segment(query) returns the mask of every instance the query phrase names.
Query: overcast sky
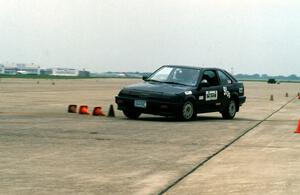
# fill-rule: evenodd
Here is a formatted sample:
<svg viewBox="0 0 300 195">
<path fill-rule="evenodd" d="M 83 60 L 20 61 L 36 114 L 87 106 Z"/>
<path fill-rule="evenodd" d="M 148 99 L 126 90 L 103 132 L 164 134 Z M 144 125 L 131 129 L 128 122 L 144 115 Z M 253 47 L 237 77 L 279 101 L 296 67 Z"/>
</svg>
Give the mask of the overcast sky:
<svg viewBox="0 0 300 195">
<path fill-rule="evenodd" d="M 230 71 L 232 66 L 235 73 L 265 73 L 273 75 L 286 75 L 295 74 L 300 75 L 300 0 L 294 0 L 0 0 L 0 63 L 15 62 L 26 62 L 39 64 L 43 67 L 62 67 L 85 68 L 92 71 L 102 72 L 110 70 L 115 71 L 152 71 L 164 64 L 179 64 L 221 67 Z"/>
</svg>

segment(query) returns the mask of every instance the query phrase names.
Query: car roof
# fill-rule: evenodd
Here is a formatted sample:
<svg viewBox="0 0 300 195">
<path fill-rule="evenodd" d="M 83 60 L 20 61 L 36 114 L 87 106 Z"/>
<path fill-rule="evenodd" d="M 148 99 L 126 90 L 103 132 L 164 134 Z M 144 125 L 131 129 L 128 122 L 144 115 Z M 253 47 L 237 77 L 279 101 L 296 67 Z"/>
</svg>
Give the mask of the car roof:
<svg viewBox="0 0 300 195">
<path fill-rule="evenodd" d="M 165 66 L 172 67 L 187 68 L 195 69 L 202 70 L 210 69 L 219 70 L 223 70 L 223 69 L 212 67 L 203 67 L 197 66 L 183 65 L 162 65 Z"/>
</svg>

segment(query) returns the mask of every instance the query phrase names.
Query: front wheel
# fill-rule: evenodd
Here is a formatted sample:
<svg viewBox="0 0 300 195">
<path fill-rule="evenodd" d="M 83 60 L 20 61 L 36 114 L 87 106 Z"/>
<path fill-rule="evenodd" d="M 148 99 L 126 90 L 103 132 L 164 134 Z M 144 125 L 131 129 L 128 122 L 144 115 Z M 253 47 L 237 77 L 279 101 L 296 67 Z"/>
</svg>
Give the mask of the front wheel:
<svg viewBox="0 0 300 195">
<path fill-rule="evenodd" d="M 225 110 L 221 113 L 223 118 L 226 119 L 233 119 L 237 111 L 237 105 L 235 101 L 234 100 L 230 100 L 229 104 L 228 105 Z"/>
<path fill-rule="evenodd" d="M 141 114 L 141 112 L 135 111 L 123 110 L 123 113 L 127 118 L 132 119 L 137 119 Z"/>
<path fill-rule="evenodd" d="M 197 112 L 196 112 L 194 104 L 190 101 L 186 101 L 183 105 L 182 108 L 180 118 L 186 121 L 195 119 L 197 114 Z"/>
</svg>

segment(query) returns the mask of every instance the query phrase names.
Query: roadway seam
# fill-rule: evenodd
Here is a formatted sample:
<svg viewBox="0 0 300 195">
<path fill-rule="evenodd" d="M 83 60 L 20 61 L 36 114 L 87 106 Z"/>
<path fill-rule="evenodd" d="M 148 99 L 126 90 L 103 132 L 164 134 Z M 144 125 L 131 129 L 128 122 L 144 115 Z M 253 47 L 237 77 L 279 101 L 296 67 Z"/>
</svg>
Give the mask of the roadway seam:
<svg viewBox="0 0 300 195">
<path fill-rule="evenodd" d="M 189 171 L 175 181 L 165 188 L 158 193 L 160 195 L 164 194 L 188 176 L 194 172 L 205 164 L 210 160 L 226 149 L 230 146 L 232 145 L 249 132 L 254 129 L 262 123 L 266 121 L 271 117 L 282 109 L 297 98 L 298 97 L 294 97 L 286 103 L 266 117 L 262 120 L 257 123 L 251 127 L 245 130 L 242 134 L 238 136 L 220 149 L 211 155 L 207 157 L 204 161 L 202 161 Z"/>
</svg>

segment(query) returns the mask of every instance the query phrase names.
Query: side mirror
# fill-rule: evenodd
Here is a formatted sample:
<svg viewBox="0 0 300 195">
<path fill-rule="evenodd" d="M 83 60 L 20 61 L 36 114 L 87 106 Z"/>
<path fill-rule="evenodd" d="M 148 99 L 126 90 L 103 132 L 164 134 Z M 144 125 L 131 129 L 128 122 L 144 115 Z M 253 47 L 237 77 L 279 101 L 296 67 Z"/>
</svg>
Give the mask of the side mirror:
<svg viewBox="0 0 300 195">
<path fill-rule="evenodd" d="M 203 79 L 199 85 L 199 88 L 205 87 L 209 87 L 210 85 L 206 79 Z"/>
<path fill-rule="evenodd" d="M 149 75 L 144 74 L 142 77 L 142 78 L 144 81 L 148 79 Z"/>
</svg>

